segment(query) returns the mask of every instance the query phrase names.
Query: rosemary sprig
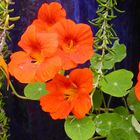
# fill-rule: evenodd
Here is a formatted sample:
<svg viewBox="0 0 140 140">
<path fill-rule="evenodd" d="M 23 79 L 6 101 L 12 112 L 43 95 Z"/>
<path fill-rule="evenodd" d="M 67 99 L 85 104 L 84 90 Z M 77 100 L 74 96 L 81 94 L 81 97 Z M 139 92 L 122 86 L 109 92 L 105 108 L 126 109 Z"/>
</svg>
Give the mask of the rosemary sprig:
<svg viewBox="0 0 140 140">
<path fill-rule="evenodd" d="M 14 28 L 14 24 L 10 24 L 10 21 L 15 21 L 19 19 L 19 17 L 10 17 L 10 15 L 9 14 L 15 10 L 13 9 L 9 9 L 9 5 L 11 4 L 15 4 L 10 0 L 0 0 L 0 55 L 4 57 L 5 58 L 7 56 L 8 52 L 8 47 L 6 43 L 6 39 L 10 38 L 9 35 L 9 30 L 13 29 Z M 7 140 L 9 135 L 8 134 L 8 118 L 6 116 L 3 107 L 4 109 L 4 102 L 2 94 L 0 92 L 0 140 Z M 4 78 L 3 74 L 0 70 L 0 89 L 3 85 L 3 82 Z"/>
<path fill-rule="evenodd" d="M 0 140 L 7 140 L 9 135 L 7 134 L 9 126 L 8 128 L 8 125 L 9 119 L 7 117 L 3 109 L 4 105 L 4 103 L 2 95 L 0 95 Z"/>
<path fill-rule="evenodd" d="M 96 0 L 98 4 L 98 8 L 96 12 L 97 16 L 98 17 L 94 19 L 90 21 L 89 21 L 92 25 L 96 26 L 98 30 L 96 34 L 95 35 L 94 42 L 94 46 L 96 53 L 102 54 L 101 55 L 99 59 L 98 58 L 99 64 L 99 68 L 96 70 L 94 71 L 96 72 L 98 76 L 97 77 L 96 83 L 94 83 L 94 88 L 98 87 L 100 79 L 104 76 L 104 73 L 102 69 L 103 67 L 103 61 L 104 57 L 110 50 L 110 45 L 112 45 L 113 41 L 118 39 L 117 35 L 114 29 L 113 28 L 113 24 L 111 22 L 113 19 L 117 17 L 114 12 L 114 11 L 123 12 L 123 11 L 118 10 L 116 6 L 117 6 L 117 0 Z"/>
<path fill-rule="evenodd" d="M 9 14 L 15 10 L 13 9 L 9 9 L 9 5 L 11 4 L 15 4 L 10 0 L 0 0 L 0 55 L 3 55 L 4 57 L 5 52 L 6 54 L 8 48 L 6 42 L 6 38 L 9 38 L 9 33 L 8 31 L 14 28 L 14 24 L 10 24 L 9 22 L 11 21 L 15 21 L 19 19 L 21 17 L 17 16 L 19 17 L 10 17 L 10 15 Z"/>
</svg>

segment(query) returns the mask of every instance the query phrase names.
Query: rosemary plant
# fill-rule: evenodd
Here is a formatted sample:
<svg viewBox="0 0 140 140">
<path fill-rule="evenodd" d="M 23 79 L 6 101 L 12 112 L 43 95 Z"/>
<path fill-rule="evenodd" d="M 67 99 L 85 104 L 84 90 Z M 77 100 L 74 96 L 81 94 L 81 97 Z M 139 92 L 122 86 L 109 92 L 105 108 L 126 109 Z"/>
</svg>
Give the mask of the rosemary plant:
<svg viewBox="0 0 140 140">
<path fill-rule="evenodd" d="M 8 130 L 9 126 L 8 128 L 8 122 L 9 122 L 7 117 L 3 109 L 4 105 L 3 98 L 1 94 L 0 96 L 0 140 L 7 140 L 8 136 L 9 136 L 8 134 Z"/>
<path fill-rule="evenodd" d="M 10 40 L 9 33 L 8 31 L 14 28 L 14 24 L 10 24 L 9 22 L 11 21 L 15 21 L 19 19 L 19 17 L 10 17 L 10 13 L 14 11 L 14 9 L 9 9 L 9 5 L 11 4 L 15 4 L 10 0 L 0 0 L 0 55 L 3 55 L 4 56 L 6 52 L 7 54 L 8 48 L 6 44 L 6 38 L 9 38 Z"/>
<path fill-rule="evenodd" d="M 111 21 L 115 18 L 117 17 L 114 13 L 115 9 L 116 10 L 120 12 L 123 12 L 121 11 L 116 8 L 117 4 L 117 1 L 115 0 L 97 0 L 98 4 L 98 8 L 96 12 L 96 13 L 98 17 L 94 19 L 91 22 L 90 20 L 91 25 L 92 23 L 93 25 L 98 27 L 98 30 L 95 36 L 95 38 L 94 47 L 99 50 L 100 49 L 107 49 L 107 45 L 112 44 L 112 41 L 118 39 L 117 35 L 114 29 L 113 28 L 113 23 L 112 25 L 110 21 Z"/>
<path fill-rule="evenodd" d="M 9 30 L 10 30 L 14 28 L 14 24 L 10 24 L 9 22 L 11 21 L 15 21 L 19 19 L 19 17 L 10 17 L 10 13 L 14 11 L 14 9 L 9 9 L 9 5 L 11 4 L 15 4 L 10 0 L 0 0 L 0 56 L 3 56 L 1 57 L 6 58 L 8 54 L 8 47 L 6 41 L 6 39 L 10 39 L 9 34 Z M 4 102 L 2 94 L 0 92 L 0 140 L 7 140 L 9 135 L 8 134 L 8 118 L 7 118 L 3 108 L 4 106 Z M 4 76 L 2 72 L 0 70 L 0 90 L 3 85 Z"/>
<path fill-rule="evenodd" d="M 117 17 L 114 13 L 114 11 L 122 12 L 124 11 L 120 11 L 116 6 L 117 6 L 117 0 L 96 0 L 98 4 L 98 8 L 96 12 L 97 16 L 98 17 L 94 19 L 90 21 L 89 21 L 92 25 L 96 26 L 98 30 L 96 34 L 95 33 L 94 44 L 95 52 L 101 54 L 100 56 L 95 54 L 91 60 L 91 64 L 95 65 L 94 61 L 96 56 L 96 65 L 98 62 L 98 68 L 96 67 L 95 69 L 93 68 L 98 75 L 97 78 L 97 82 L 96 80 L 94 87 L 97 88 L 100 80 L 103 76 L 103 71 L 102 71 L 104 63 L 105 56 L 108 52 L 113 51 L 110 48 L 110 44 L 111 46 L 114 41 L 114 40 L 118 40 L 117 34 L 113 28 L 113 24 L 111 22 L 113 19 Z M 92 69 L 92 66 L 91 67 Z"/>
</svg>

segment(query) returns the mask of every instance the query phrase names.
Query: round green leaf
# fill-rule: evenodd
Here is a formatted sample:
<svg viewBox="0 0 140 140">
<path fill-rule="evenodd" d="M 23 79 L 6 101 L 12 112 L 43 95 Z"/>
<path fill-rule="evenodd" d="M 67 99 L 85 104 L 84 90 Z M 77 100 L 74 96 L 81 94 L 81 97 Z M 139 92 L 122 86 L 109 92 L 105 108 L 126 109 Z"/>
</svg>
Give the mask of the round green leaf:
<svg viewBox="0 0 140 140">
<path fill-rule="evenodd" d="M 122 70 L 118 70 L 106 75 L 100 82 L 100 86 L 102 91 L 112 96 L 118 97 L 122 97 L 126 95 L 127 93 L 128 95 L 128 90 L 132 87 L 133 81 L 132 83 L 133 73 L 124 69 L 120 69 Z"/>
<path fill-rule="evenodd" d="M 112 48 L 110 49 L 109 53 L 104 56 L 103 63 L 103 69 L 112 69 L 116 62 L 121 62 L 126 56 L 126 48 L 124 44 L 119 44 L 119 42 L 117 41 L 115 41 Z"/>
<path fill-rule="evenodd" d="M 24 95 L 28 98 L 32 100 L 39 100 L 41 96 L 45 95 L 46 93 L 47 95 L 46 84 L 42 82 L 35 82 L 28 84 L 24 89 Z"/>
<path fill-rule="evenodd" d="M 116 63 L 117 62 L 121 62 L 126 56 L 126 46 L 123 44 L 119 44 L 118 40 L 116 41 L 115 41 L 112 48 L 111 47 L 112 55 L 115 57 L 113 57 Z"/>
<path fill-rule="evenodd" d="M 120 115 L 115 113 L 104 113 L 102 114 L 101 114 L 97 116 L 96 117 L 94 120 L 94 121 L 96 128 L 96 132 L 102 136 L 107 136 L 113 128 L 116 128 L 117 124 L 122 121 L 122 119 Z"/>
<path fill-rule="evenodd" d="M 103 57 L 105 58 L 102 58 L 102 62 L 100 58 L 102 57 L 100 56 L 102 55 L 100 55 L 96 53 L 95 53 L 90 60 L 90 64 L 91 64 L 90 68 L 94 70 L 95 69 L 99 69 L 101 67 L 101 63 L 103 63 L 102 69 L 112 69 L 116 61 L 115 60 L 113 56 L 113 55 L 107 54 Z"/>
<path fill-rule="evenodd" d="M 103 69 L 112 69 L 114 66 L 116 62 L 113 55 L 109 53 L 105 55 L 103 61 Z"/>
<path fill-rule="evenodd" d="M 105 114 L 101 114 L 97 116 L 96 117 L 94 121 L 96 128 L 96 132 L 102 136 L 108 137 L 108 135 L 111 140 L 112 136 L 113 135 L 114 135 L 114 131 L 116 131 L 113 129 L 120 129 L 118 130 L 122 131 L 122 129 L 126 132 L 129 137 L 129 139 L 127 140 L 136 140 L 138 139 L 137 134 L 134 129 L 131 122 L 131 117 L 130 115 L 126 117 L 125 118 L 116 113 L 103 113 Z M 124 137 L 122 135 L 119 137 L 118 135 L 118 140 L 120 137 Z M 118 133 L 120 133 L 119 131 Z M 109 136 L 110 134 L 111 136 Z"/>
<path fill-rule="evenodd" d="M 110 48 L 110 50 L 102 59 L 101 61 L 101 55 L 96 53 L 95 53 L 91 59 L 90 60 L 91 65 L 91 69 L 99 69 L 102 62 L 102 65 L 103 63 L 102 69 L 112 69 L 114 66 L 116 62 L 121 62 L 126 56 L 126 48 L 124 44 L 119 44 L 119 42 L 117 41 L 115 41 L 112 48 Z"/>
<path fill-rule="evenodd" d="M 94 53 L 94 54 L 90 60 L 90 64 L 91 64 L 90 68 L 93 69 L 99 69 L 100 65 L 100 61 L 101 63 L 100 58 L 102 56 L 96 53 Z"/>
<path fill-rule="evenodd" d="M 95 126 L 92 119 L 88 117 L 83 117 L 85 118 L 79 120 L 72 118 L 74 119 L 68 118 L 67 118 L 64 125 L 66 133 L 72 140 L 87 140 L 93 136 L 95 132 Z"/>
<path fill-rule="evenodd" d="M 119 128 L 120 129 L 112 129 L 109 134 L 107 138 L 107 140 L 131 140 L 129 136 L 128 132 L 123 129 Z"/>
<path fill-rule="evenodd" d="M 128 116 L 129 114 L 128 110 L 123 106 L 118 106 L 120 107 L 116 107 L 114 110 L 114 112 L 119 114 L 120 115 L 124 117 Z"/>
<path fill-rule="evenodd" d="M 129 139 L 130 140 L 138 140 L 138 138 L 137 134 L 132 125 L 132 120 L 131 122 L 132 118 L 132 115 L 130 115 L 124 118 L 123 119 L 120 123 L 119 121 L 117 128 L 119 128 L 123 129 L 128 133 Z"/>
</svg>

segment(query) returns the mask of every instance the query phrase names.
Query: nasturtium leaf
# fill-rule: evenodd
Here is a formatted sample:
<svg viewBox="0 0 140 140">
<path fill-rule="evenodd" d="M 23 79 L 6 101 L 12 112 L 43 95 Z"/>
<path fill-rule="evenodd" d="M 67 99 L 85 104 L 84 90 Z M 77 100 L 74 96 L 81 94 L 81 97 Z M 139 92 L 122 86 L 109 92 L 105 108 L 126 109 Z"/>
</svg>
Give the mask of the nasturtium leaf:
<svg viewBox="0 0 140 140">
<path fill-rule="evenodd" d="M 104 56 L 103 63 L 103 69 L 112 69 L 114 67 L 115 63 L 120 62 L 126 57 L 126 48 L 124 44 L 119 44 L 119 42 L 117 41 L 115 41 L 112 48 L 110 49 L 109 53 L 108 53 Z"/>
<path fill-rule="evenodd" d="M 134 89 L 132 88 L 130 93 L 129 94 L 127 98 L 127 102 L 130 109 L 130 110 L 134 112 L 134 115 L 139 122 L 140 120 L 140 103 L 137 99 L 135 95 Z"/>
<path fill-rule="evenodd" d="M 102 104 L 103 98 L 103 93 L 99 92 L 101 91 L 97 89 L 96 90 L 93 95 L 93 100 L 92 98 L 93 102 L 93 108 L 95 109 L 99 109 Z"/>
<path fill-rule="evenodd" d="M 97 115 L 95 119 L 94 118 L 94 123 L 96 128 L 96 132 L 100 135 L 103 136 L 107 136 L 113 128 L 116 128 L 117 124 L 122 121 L 122 119 L 120 115 L 116 113 L 105 113 Z"/>
<path fill-rule="evenodd" d="M 109 53 L 105 55 L 103 61 L 103 68 L 101 69 L 112 69 L 114 66 L 116 62 L 113 55 Z"/>
<path fill-rule="evenodd" d="M 95 126 L 92 119 L 89 117 L 84 117 L 83 119 L 79 119 L 79 120 L 72 118 L 67 118 L 64 125 L 66 134 L 73 140 L 87 140 L 89 139 L 94 135 L 95 131 Z"/>
<path fill-rule="evenodd" d="M 112 48 L 111 49 L 112 54 L 111 52 L 111 54 L 115 57 L 113 57 L 116 63 L 117 62 L 121 62 L 126 56 L 126 46 L 123 44 L 119 44 L 118 40 L 116 41 L 115 41 Z"/>
<path fill-rule="evenodd" d="M 46 93 L 47 95 L 46 84 L 42 82 L 32 82 L 34 83 L 29 83 L 24 89 L 24 95 L 28 98 L 32 100 L 39 100 L 41 96 L 45 95 Z"/>
<path fill-rule="evenodd" d="M 120 107 L 116 107 L 114 110 L 114 113 L 118 113 L 120 115 L 124 117 L 128 116 L 129 114 L 128 110 L 123 106 L 118 106 Z"/>
<path fill-rule="evenodd" d="M 94 54 L 90 60 L 90 64 L 91 64 L 90 68 L 94 70 L 95 69 L 99 69 L 100 67 L 101 60 L 100 59 L 101 55 L 96 53 L 94 53 Z"/>
<path fill-rule="evenodd" d="M 140 132 L 140 125 L 136 118 L 133 116 L 132 115 L 132 119 L 131 122 L 132 120 L 132 125 L 139 134 Z"/>
<path fill-rule="evenodd" d="M 117 129 L 112 129 L 107 137 L 107 140 L 131 140 L 127 131 L 128 130 L 124 131 L 126 130 L 119 128 Z"/>
<path fill-rule="evenodd" d="M 108 74 L 105 76 L 104 77 L 100 82 L 100 84 L 99 82 L 102 91 L 112 96 L 117 97 L 122 97 L 126 95 L 127 93 L 128 95 L 128 90 L 132 87 L 133 81 L 132 83 L 133 73 L 124 69 L 120 69 L 122 70 L 119 70 L 112 72 L 109 74 Z"/>
<path fill-rule="evenodd" d="M 112 48 L 111 48 L 109 53 L 104 56 L 103 63 L 103 68 L 105 69 L 109 69 L 113 68 L 114 64 L 117 62 L 121 62 L 126 56 L 126 48 L 124 44 L 119 44 L 119 42 L 117 41 L 115 41 Z"/>
<path fill-rule="evenodd" d="M 117 129 L 121 131 L 122 131 L 122 129 L 126 132 L 129 137 L 129 139 L 127 140 L 136 140 L 138 139 L 137 134 L 134 129 L 131 122 L 131 117 L 130 115 L 126 117 L 122 117 L 122 116 L 116 113 L 105 113 L 97 115 L 95 119 L 94 120 L 95 125 L 96 129 L 96 131 L 99 135 L 107 137 L 109 136 L 110 140 L 111 140 L 112 137 L 111 136 L 115 133 L 113 132 Z M 119 132 L 117 133 L 122 133 L 120 132 Z M 118 139 L 120 138 L 119 136 Z M 123 137 L 122 135 L 121 137 Z"/>
<path fill-rule="evenodd" d="M 127 115 L 129 116 L 123 117 L 121 115 L 122 121 L 118 122 L 117 125 L 112 129 L 123 129 L 126 133 L 127 131 L 127 133 L 129 137 L 129 139 L 127 140 L 138 140 L 139 136 L 138 134 L 133 127 L 132 124 L 131 119 L 132 121 L 132 115 Z"/>
<path fill-rule="evenodd" d="M 104 56 L 101 61 L 101 55 L 96 53 L 93 56 L 90 60 L 91 65 L 91 69 L 99 69 L 101 66 L 102 64 L 102 69 L 112 69 L 114 67 L 115 63 L 120 62 L 126 57 L 126 48 L 124 44 L 119 44 L 119 42 L 117 41 L 115 41 L 112 48 L 110 48 L 110 51 L 106 54 Z"/>
<path fill-rule="evenodd" d="M 139 136 L 133 127 L 132 124 L 131 119 L 132 121 L 132 115 L 128 115 L 128 116 L 124 118 L 123 116 L 123 120 L 120 122 L 118 124 L 117 128 L 120 128 L 125 130 L 128 134 L 130 140 L 138 140 Z"/>
<path fill-rule="evenodd" d="M 96 53 L 95 53 L 90 60 L 91 67 L 90 65 L 91 69 L 95 70 L 93 69 L 99 69 L 101 66 L 102 64 L 102 69 L 112 69 L 115 63 L 115 58 L 114 60 L 113 55 L 108 55 L 108 54 L 103 57 L 101 61 L 101 55 Z"/>
</svg>

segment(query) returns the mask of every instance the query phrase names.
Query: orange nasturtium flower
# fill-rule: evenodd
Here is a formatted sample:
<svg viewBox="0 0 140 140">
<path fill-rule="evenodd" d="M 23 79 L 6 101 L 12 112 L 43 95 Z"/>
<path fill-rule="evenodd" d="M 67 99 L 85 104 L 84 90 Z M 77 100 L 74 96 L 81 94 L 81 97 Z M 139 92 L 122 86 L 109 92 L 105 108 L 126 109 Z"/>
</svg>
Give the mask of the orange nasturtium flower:
<svg viewBox="0 0 140 140">
<path fill-rule="evenodd" d="M 94 39 L 93 38 L 91 27 L 85 24 L 77 24 L 72 21 L 73 20 L 64 19 L 59 22 L 53 27 L 53 31 L 57 32 L 58 33 L 59 41 L 59 47 L 58 52 L 57 52 L 62 59 L 63 65 L 63 69 L 68 70 L 68 69 L 76 67 L 78 64 L 82 64 L 84 63 L 92 57 L 93 53 L 93 49 L 92 47 Z"/>
<path fill-rule="evenodd" d="M 61 4 L 57 2 L 52 2 L 49 4 L 46 3 L 42 4 L 42 5 L 39 10 L 38 12 L 38 16 L 36 20 L 35 19 L 33 23 L 37 25 L 35 26 L 39 27 L 37 28 L 42 30 L 46 29 L 44 30 L 49 30 L 50 28 L 51 27 L 56 23 L 62 19 L 64 19 L 66 17 L 66 13 L 65 9 L 63 9 Z M 42 26 L 42 24 L 44 25 L 46 26 Z"/>
<path fill-rule="evenodd" d="M 30 25 L 22 36 L 21 39 L 18 44 L 24 51 L 20 51 L 15 53 L 11 55 L 11 61 L 9 64 L 9 71 L 12 76 L 13 76 L 22 83 L 28 83 L 36 81 L 40 81 L 44 82 L 49 80 L 53 78 L 57 72 L 61 69 L 61 60 L 59 56 L 55 55 L 58 45 L 57 34 L 44 32 L 38 32 L 37 33 L 36 28 L 34 25 Z"/>
<path fill-rule="evenodd" d="M 47 95 L 41 97 L 40 101 L 40 105 L 41 105 L 43 111 L 48 112 L 49 112 L 52 118 L 55 119 L 64 119 L 72 112 L 77 119 L 83 118 L 89 111 L 91 108 L 91 102 L 90 95 L 89 95 L 92 90 L 93 86 L 93 77 L 92 72 L 90 69 L 86 68 L 82 69 L 76 69 L 72 71 L 69 75 L 70 76 L 65 77 L 62 75 L 57 74 L 52 81 L 48 82 L 46 87 L 49 92 L 49 94 L 45 94 Z"/>
<path fill-rule="evenodd" d="M 135 89 L 136 96 L 139 101 L 140 101 L 140 62 L 139 64 L 139 72 L 137 77 L 137 81 L 138 80 L 136 85 L 134 89 Z"/>
<path fill-rule="evenodd" d="M 7 63 L 6 65 L 5 61 L 1 55 L 0 57 L 0 69 L 1 67 L 3 71 L 4 69 L 4 71 L 6 75 L 5 75 L 7 79 L 8 84 L 9 82 L 9 73 Z"/>
</svg>

